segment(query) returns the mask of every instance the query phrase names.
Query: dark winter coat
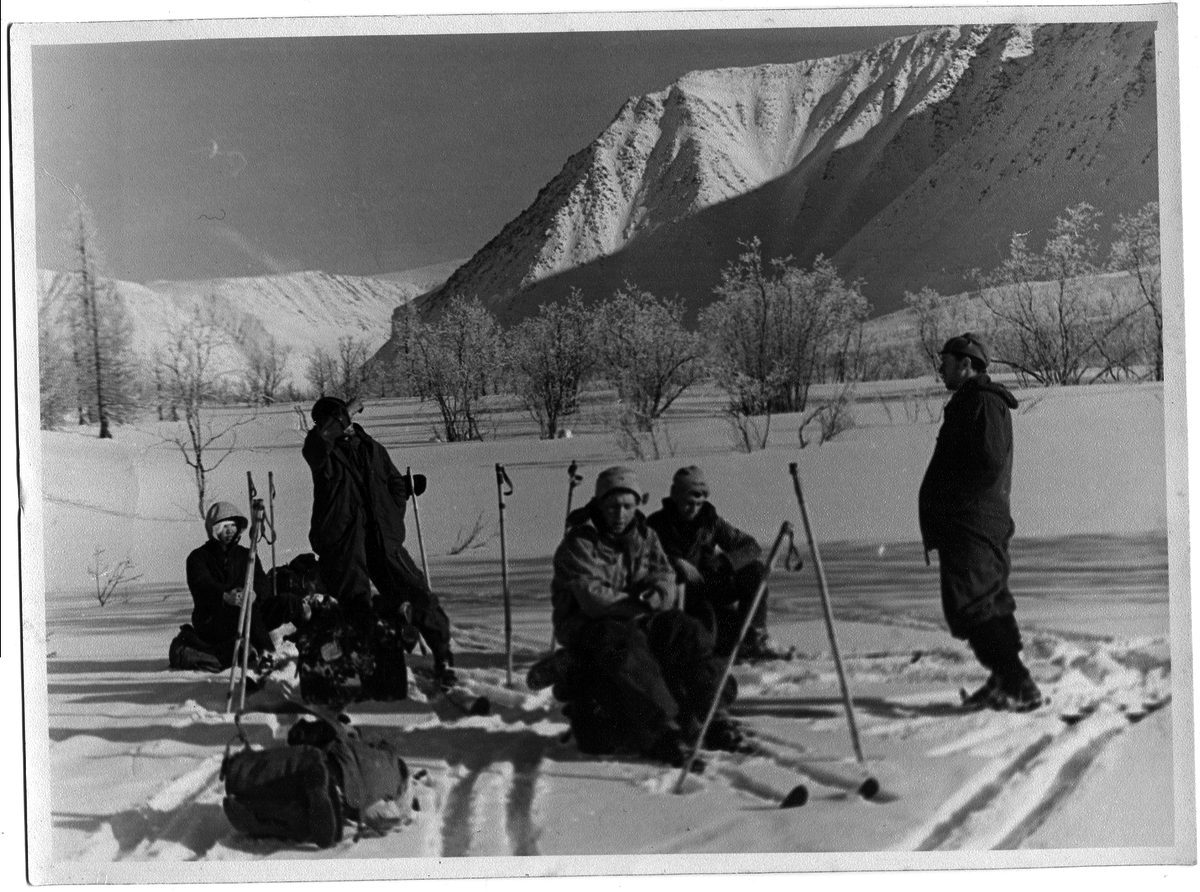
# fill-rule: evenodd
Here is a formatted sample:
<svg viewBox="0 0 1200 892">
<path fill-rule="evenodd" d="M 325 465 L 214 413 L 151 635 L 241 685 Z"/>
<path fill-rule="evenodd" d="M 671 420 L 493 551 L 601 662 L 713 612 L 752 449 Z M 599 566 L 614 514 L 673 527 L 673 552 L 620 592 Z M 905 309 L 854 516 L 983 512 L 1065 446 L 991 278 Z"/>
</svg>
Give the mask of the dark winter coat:
<svg viewBox="0 0 1200 892">
<path fill-rule="evenodd" d="M 648 517 L 647 523 L 657 534 L 667 556 L 673 560 L 682 559 L 697 567 L 704 577 L 728 577 L 761 558 L 763 550 L 755 539 L 720 517 L 713 505 L 707 501 L 702 505 L 696 517 L 690 521 L 683 517 L 673 501 L 668 498 L 663 500 L 663 507 Z"/>
<path fill-rule="evenodd" d="M 919 514 L 921 533 L 926 549 L 938 550 L 943 608 L 951 633 L 963 639 L 986 621 L 1012 614 L 1016 605 L 1007 584 L 1010 566 L 1008 546 L 1014 530 L 1010 507 L 1013 443 L 1011 412 L 1019 403 L 1008 390 L 982 374 L 967 380 L 947 403 L 935 450 L 919 491 Z"/>
<path fill-rule="evenodd" d="M 230 589 L 243 589 L 250 551 L 247 547 L 234 543 L 227 547 L 211 537 L 207 542 L 189 553 L 186 563 L 187 583 L 193 599 L 192 624 L 197 634 L 214 645 L 232 644 L 237 636 L 240 608 L 225 602 L 223 594 Z M 256 598 L 263 598 L 270 595 L 270 586 L 260 561 L 255 557 L 254 584 Z M 251 642 L 257 649 L 269 649 L 269 638 Z"/>
<path fill-rule="evenodd" d="M 589 619 L 606 618 L 632 618 L 655 609 L 667 609 L 674 605 L 674 572 L 655 534 L 640 511 L 624 534 L 617 536 L 604 532 L 596 519 L 593 501 L 569 515 L 568 529 L 554 556 L 552 586 L 553 624 L 557 641 L 566 645 L 573 633 Z"/>
<path fill-rule="evenodd" d="M 386 449 L 369 436 L 358 424 L 353 424 L 353 435 L 344 437 L 336 425 L 309 430 L 301 452 L 312 472 L 314 493 L 309 539 L 312 548 L 322 558 L 344 552 L 365 526 L 376 545 L 389 554 L 403 545 L 406 536 L 404 520 L 409 491 L 406 479 L 393 464 Z"/>
<path fill-rule="evenodd" d="M 1017 407 L 1018 401 L 1004 386 L 991 381 L 985 373 L 967 380 L 947 403 L 936 446 L 919 491 L 919 515 L 922 537 L 927 549 L 937 549 L 941 543 L 948 523 L 976 526 L 985 534 L 1002 535 L 1011 522 L 1010 499 L 1013 452 L 1011 410 Z"/>
</svg>

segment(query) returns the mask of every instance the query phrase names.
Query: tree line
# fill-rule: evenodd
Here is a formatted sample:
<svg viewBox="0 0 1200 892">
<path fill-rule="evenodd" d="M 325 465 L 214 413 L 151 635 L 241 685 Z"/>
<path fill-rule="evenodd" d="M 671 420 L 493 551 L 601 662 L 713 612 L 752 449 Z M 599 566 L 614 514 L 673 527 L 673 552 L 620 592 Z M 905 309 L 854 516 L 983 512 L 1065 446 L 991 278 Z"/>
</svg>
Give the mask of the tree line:
<svg viewBox="0 0 1200 892">
<path fill-rule="evenodd" d="M 823 440 L 839 423 L 838 401 L 810 405 L 813 384 L 927 375 L 945 338 L 971 328 L 988 336 L 997 368 L 1011 370 L 1023 383 L 1068 384 L 1133 377 L 1163 378 L 1158 206 L 1152 203 L 1114 222 L 1107 256 L 1100 251 L 1101 214 L 1085 202 L 1066 209 L 1036 251 L 1024 235 L 1013 235 L 1008 256 L 993 270 L 975 272 L 977 289 L 965 295 L 943 296 L 928 288 L 904 295 L 912 331 L 889 341 L 867 330 L 871 308 L 858 281 L 846 282 L 825 257 L 803 267 L 790 258 L 768 258 L 755 238 L 725 267 L 711 301 L 689 327 L 681 299 L 652 294 L 632 283 L 591 304 L 578 290 L 506 330 L 478 299 L 458 295 L 436 319 L 421 318 L 409 305 L 394 315 L 390 347 L 383 354 L 361 337 L 343 336 L 333 350 L 318 348 L 304 360 L 304 381 L 294 382 L 284 373 L 291 353 L 240 313 L 205 304 L 174 325 L 147 363 L 134 358 L 129 311 L 103 270 L 94 223 L 82 203 L 70 229 L 76 269 L 51 279 L 39 302 L 42 425 L 99 424 L 100 437 L 112 436 L 112 427 L 148 410 L 187 429 L 179 447 L 200 467 L 206 447 L 237 432 L 234 425 L 205 428 L 203 407 L 234 402 L 258 406 L 330 395 L 413 396 L 436 406 L 440 436 L 447 441 L 479 439 L 493 431 L 495 412 L 517 401 L 547 439 L 561 435 L 591 389 L 616 391 L 612 421 L 635 445 L 648 440 L 658 454 L 661 417 L 683 393 L 701 381 L 713 383 L 725 396 L 724 408 L 746 451 L 765 445 L 772 415 L 800 412 L 804 424 L 820 419 Z"/>
</svg>

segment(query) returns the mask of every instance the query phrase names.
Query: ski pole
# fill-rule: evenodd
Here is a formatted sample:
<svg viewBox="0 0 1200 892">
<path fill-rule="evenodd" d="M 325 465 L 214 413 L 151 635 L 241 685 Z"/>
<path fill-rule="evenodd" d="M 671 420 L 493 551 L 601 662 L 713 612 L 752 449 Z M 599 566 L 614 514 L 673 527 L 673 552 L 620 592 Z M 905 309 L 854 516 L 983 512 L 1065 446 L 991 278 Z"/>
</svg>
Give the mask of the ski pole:
<svg viewBox="0 0 1200 892">
<path fill-rule="evenodd" d="M 574 489 L 583 481 L 582 475 L 578 474 L 578 463 L 573 460 L 567 470 L 569 481 L 569 486 L 567 499 L 566 512 L 564 520 L 564 529 L 569 529 L 569 518 L 571 514 Z M 556 643 L 553 625 L 551 625 L 549 650 L 553 652 L 556 648 Z"/>
<path fill-rule="evenodd" d="M 685 780 L 697 756 L 722 696 L 742 642 L 752 622 L 758 606 L 765 592 L 769 575 L 785 538 L 790 541 L 793 535 L 793 527 L 790 522 L 784 521 L 769 553 L 762 578 L 759 582 L 741 628 L 739 635 L 727 660 L 720 681 L 717 686 L 711 703 L 694 745 L 681 771 L 674 788 L 675 793 L 681 792 Z"/>
<path fill-rule="evenodd" d="M 238 634 L 235 640 L 231 661 L 229 682 L 227 693 L 226 713 L 232 711 L 232 704 L 239 666 L 241 670 L 241 688 L 239 702 L 239 709 L 244 708 L 245 688 L 245 678 L 248 671 L 249 631 L 251 623 L 251 604 L 254 594 L 254 574 L 257 558 L 257 539 L 260 532 L 261 514 L 261 502 L 256 499 L 256 492 L 250 472 L 247 472 L 248 487 L 251 509 L 251 518 L 248 560 L 239 613 Z"/>
<path fill-rule="evenodd" d="M 271 575 L 272 587 L 272 599 L 278 595 L 277 583 L 276 554 L 275 548 L 277 537 L 275 527 L 274 506 L 275 486 L 273 480 L 273 471 L 268 471 L 268 495 L 270 536 L 269 543 L 271 547 L 271 561 L 272 571 Z"/>
<path fill-rule="evenodd" d="M 419 512 L 419 504 L 415 489 L 411 467 L 407 467 L 406 472 L 406 483 L 413 502 L 414 519 L 417 535 L 419 552 L 427 586 L 432 593 L 432 584 L 428 568 L 426 553 L 423 542 Z M 418 637 L 418 643 L 423 656 L 427 653 L 427 649 L 423 637 Z"/>
<path fill-rule="evenodd" d="M 504 497 L 513 493 L 513 486 L 503 466 L 497 462 L 495 466 L 498 496 L 502 573 L 502 585 L 504 608 L 506 663 L 506 687 L 513 687 L 512 674 L 513 669 L 511 604 L 508 583 L 506 541 L 504 518 L 505 505 Z"/>
<path fill-rule="evenodd" d="M 864 799 L 870 799 L 879 792 L 880 786 L 877 780 L 870 775 L 861 745 L 853 708 L 852 699 L 837 643 L 826 579 L 818 548 L 812 530 L 799 476 L 797 463 L 792 462 L 789 466 L 810 551 L 816 573 L 826 627 L 840 687 L 852 743 L 857 761 L 866 776 L 858 792 Z"/>
</svg>

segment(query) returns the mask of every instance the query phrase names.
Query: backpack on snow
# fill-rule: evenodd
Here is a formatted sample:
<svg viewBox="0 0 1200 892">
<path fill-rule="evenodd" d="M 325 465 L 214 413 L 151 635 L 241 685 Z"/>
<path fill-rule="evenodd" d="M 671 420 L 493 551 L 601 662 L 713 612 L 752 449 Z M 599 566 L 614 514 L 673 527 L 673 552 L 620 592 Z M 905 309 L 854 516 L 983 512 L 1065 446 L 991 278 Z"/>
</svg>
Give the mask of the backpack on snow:
<svg viewBox="0 0 1200 892">
<path fill-rule="evenodd" d="M 408 767 L 389 741 L 366 741 L 340 724 L 313 713 L 318 721 L 301 721 L 289 731 L 287 746 L 256 750 L 247 742 L 242 752 L 226 756 L 220 773 L 227 786 L 222 808 L 233 827 L 253 838 L 264 837 L 328 847 L 342 840 L 345 819 L 357 821 L 360 836 L 364 825 L 381 834 L 407 816 Z"/>
<path fill-rule="evenodd" d="M 409 776 L 407 765 L 391 742 L 383 739 L 365 740 L 356 732 L 340 724 L 318 716 L 315 721 L 301 720 L 288 733 L 288 745 L 317 747 L 325 753 L 328 765 L 341 796 L 341 805 L 346 817 L 357 822 L 361 830 L 363 823 L 380 832 L 386 825 L 402 820 L 407 811 Z M 385 814 L 389 803 L 398 803 L 400 813 L 393 807 L 391 815 Z"/>
<path fill-rule="evenodd" d="M 209 643 L 201 639 L 190 624 L 184 624 L 169 646 L 168 656 L 170 668 L 174 670 L 194 670 L 217 673 L 222 671 L 229 666 L 215 654 L 214 649 Z"/>
<path fill-rule="evenodd" d="M 227 753 L 222 765 L 220 777 L 225 781 L 226 794 L 223 803 L 223 811 L 235 829 L 253 838 L 272 838 L 301 843 L 313 843 L 322 848 L 328 848 L 342 839 L 344 819 L 340 795 L 323 751 L 313 746 L 288 746 L 255 751 L 248 742 L 244 750 L 231 756 Z"/>
</svg>

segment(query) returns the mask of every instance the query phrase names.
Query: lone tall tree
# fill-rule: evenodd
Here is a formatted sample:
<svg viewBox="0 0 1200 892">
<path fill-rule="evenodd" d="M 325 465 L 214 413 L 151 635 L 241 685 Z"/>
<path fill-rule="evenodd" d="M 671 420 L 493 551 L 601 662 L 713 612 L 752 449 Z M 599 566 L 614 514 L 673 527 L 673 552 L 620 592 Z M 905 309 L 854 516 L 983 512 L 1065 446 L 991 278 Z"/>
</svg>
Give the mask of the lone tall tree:
<svg viewBox="0 0 1200 892">
<path fill-rule="evenodd" d="M 93 417 L 99 422 L 99 438 L 111 438 L 111 424 L 124 420 L 134 400 L 135 378 L 131 345 L 132 329 L 121 297 L 109 279 L 103 275 L 103 261 L 99 249 L 95 223 L 87 204 L 78 200 L 71 226 L 71 243 L 74 256 L 72 296 L 65 303 L 72 344 L 72 357 L 76 370 L 81 424 Z"/>
</svg>

